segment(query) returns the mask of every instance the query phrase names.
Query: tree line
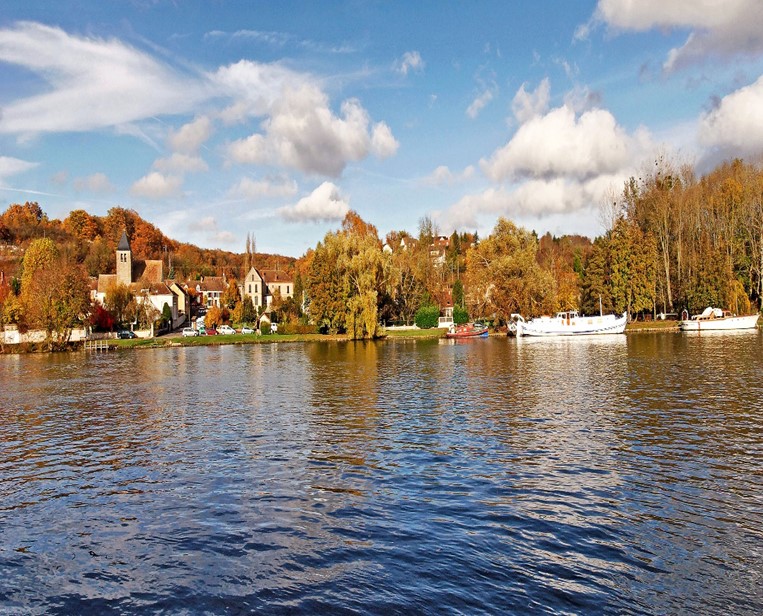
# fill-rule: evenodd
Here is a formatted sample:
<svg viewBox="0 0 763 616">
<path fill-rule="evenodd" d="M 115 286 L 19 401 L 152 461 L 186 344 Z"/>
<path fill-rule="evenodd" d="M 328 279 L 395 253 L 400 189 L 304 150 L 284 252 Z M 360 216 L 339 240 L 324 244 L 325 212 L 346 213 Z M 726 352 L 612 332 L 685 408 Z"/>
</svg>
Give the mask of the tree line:
<svg viewBox="0 0 763 616">
<path fill-rule="evenodd" d="M 330 233 L 300 261 L 305 273 L 310 316 L 324 331 L 345 331 L 355 338 L 374 337 L 379 322 L 412 322 L 419 311 L 453 305 L 454 315 L 491 320 L 496 325 L 506 324 L 512 313 L 534 316 L 575 308 L 586 314 L 627 312 L 631 318 L 654 318 L 661 314 L 696 313 L 708 306 L 721 307 L 740 314 L 760 309 L 763 292 L 763 170 L 739 159 L 723 163 L 700 178 L 689 165 L 680 165 L 659 156 L 651 169 L 626 181 L 620 194 L 601 207 L 606 231 L 593 241 L 582 236 L 542 237 L 501 217 L 488 237 L 481 240 L 474 234 L 453 233 L 444 244 L 430 218 L 421 219 L 417 239 L 402 231 L 392 231 L 382 243 L 373 227 L 350 211 L 340 230 Z M 401 249 L 400 239 L 414 239 Z M 383 245 L 394 245 L 392 252 L 384 252 Z"/>
<path fill-rule="evenodd" d="M 633 177 L 601 208 L 606 231 L 594 240 L 581 236 L 540 236 L 501 217 L 488 237 L 479 238 L 477 233 L 455 232 L 443 238 L 431 218 L 421 218 L 417 235 L 393 230 L 382 241 L 375 227 L 350 210 L 338 230 L 330 232 L 301 258 L 281 263 L 294 275 L 294 298 L 276 298 L 272 307 L 286 324 L 311 324 L 325 332 L 346 333 L 352 338 L 372 338 L 380 334 L 382 324 L 415 322 L 418 314 L 438 315 L 445 306 L 453 307 L 455 320 L 485 319 L 501 326 L 516 312 L 530 317 L 575 308 L 586 314 L 603 312 L 627 313 L 633 318 L 653 318 L 659 313 L 698 312 L 711 305 L 744 314 L 760 307 L 763 290 L 763 170 L 739 159 L 724 163 L 699 178 L 691 167 L 660 158 L 639 177 Z M 115 246 L 122 229 L 127 229 L 134 252 L 142 258 L 161 258 L 169 249 L 174 256 L 174 275 L 220 274 L 225 267 L 231 277 L 242 276 L 258 258 L 250 237 L 244 255 L 203 250 L 171 240 L 132 211 L 114 207 L 103 219 L 75 209 L 63 222 L 49 221 L 37 204 L 11 205 L 0 219 L 0 244 L 20 244 L 43 234 L 56 249 L 57 269 L 66 270 L 60 263 L 69 263 L 85 275 L 113 271 Z M 35 284 L 27 272 L 44 270 L 46 265 L 26 264 L 26 255 L 13 289 L 0 290 L 3 322 L 13 322 L 22 308 L 22 289 Z M 233 282 L 219 320 L 249 317 L 253 309 L 237 296 Z M 79 281 L 59 282 L 81 288 Z"/>
</svg>

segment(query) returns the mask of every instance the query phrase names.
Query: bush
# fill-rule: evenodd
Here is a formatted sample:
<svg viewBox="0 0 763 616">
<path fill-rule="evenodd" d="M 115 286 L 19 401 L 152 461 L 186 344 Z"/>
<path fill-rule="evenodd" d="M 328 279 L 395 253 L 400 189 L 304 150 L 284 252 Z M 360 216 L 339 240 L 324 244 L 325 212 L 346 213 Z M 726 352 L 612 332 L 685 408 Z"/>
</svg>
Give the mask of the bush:
<svg viewBox="0 0 763 616">
<path fill-rule="evenodd" d="M 262 335 L 266 335 L 270 334 L 271 328 L 271 323 L 263 320 L 260 324 L 260 331 Z"/>
<path fill-rule="evenodd" d="M 438 307 L 433 305 L 425 305 L 420 307 L 415 316 L 414 321 L 417 327 L 421 329 L 429 329 L 437 326 L 439 318 L 440 312 Z"/>
<path fill-rule="evenodd" d="M 278 334 L 316 334 L 319 332 L 317 325 L 305 324 L 299 322 L 291 321 L 286 323 L 279 323 L 278 330 Z"/>
<path fill-rule="evenodd" d="M 469 320 L 469 316 L 468 311 L 464 308 L 457 306 L 455 306 L 453 310 L 453 319 L 455 324 L 458 325 L 467 323 Z"/>
</svg>

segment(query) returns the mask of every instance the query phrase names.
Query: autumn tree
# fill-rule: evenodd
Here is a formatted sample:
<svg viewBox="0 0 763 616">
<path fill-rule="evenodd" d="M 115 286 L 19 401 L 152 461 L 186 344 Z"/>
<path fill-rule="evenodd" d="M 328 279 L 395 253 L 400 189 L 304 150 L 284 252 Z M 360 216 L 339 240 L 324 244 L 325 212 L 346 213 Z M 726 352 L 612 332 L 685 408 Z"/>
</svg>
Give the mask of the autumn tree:
<svg viewBox="0 0 763 616">
<path fill-rule="evenodd" d="M 240 300 L 241 298 L 237 281 L 234 277 L 227 280 L 227 285 L 220 298 L 221 305 L 229 309 L 233 309 Z"/>
<path fill-rule="evenodd" d="M 89 275 L 96 276 L 103 274 L 113 273 L 115 269 L 114 247 L 109 245 L 106 240 L 99 236 L 89 245 L 87 254 L 84 259 L 84 265 Z"/>
<path fill-rule="evenodd" d="M 134 316 L 135 308 L 133 307 L 132 311 L 129 310 L 130 306 L 135 303 L 135 298 L 129 286 L 124 284 L 114 284 L 107 289 L 104 300 L 104 306 L 111 314 L 117 324 L 124 324 L 128 322 L 130 316 Z"/>
<path fill-rule="evenodd" d="M 37 202 L 26 202 L 23 204 L 13 204 L 9 206 L 0 219 L 3 225 L 7 230 L 7 234 L 18 242 L 30 239 L 35 238 L 40 227 L 44 227 L 48 220 L 42 209 Z"/>
<path fill-rule="evenodd" d="M 22 300 L 26 317 L 30 326 L 44 330 L 46 334 L 46 342 L 51 350 L 63 348 L 70 340 L 72 329 L 82 320 L 89 310 L 89 287 L 86 275 L 82 268 L 60 257 L 57 249 L 50 239 L 44 238 L 32 241 L 24 257 L 22 280 Z"/>
<path fill-rule="evenodd" d="M 467 308 L 473 316 L 492 316 L 505 323 L 513 312 L 530 315 L 540 314 L 547 296 L 551 291 L 552 283 L 550 275 L 541 268 L 536 260 L 538 244 L 534 234 L 501 217 L 491 235 L 467 252 L 467 272 L 464 278 Z"/>
<path fill-rule="evenodd" d="M 323 242 L 318 244 L 313 257 L 310 280 L 308 287 L 311 315 L 318 325 L 330 331 L 346 330 L 352 339 L 371 338 L 377 335 L 378 325 L 378 298 L 386 283 L 383 255 L 376 228 L 362 220 L 355 212 L 350 210 L 343 221 L 341 231 L 327 234 Z"/>
<path fill-rule="evenodd" d="M 344 330 L 346 319 L 344 280 L 337 267 L 339 255 L 339 246 L 334 234 L 326 234 L 323 242 L 319 242 L 312 256 L 306 287 L 309 300 L 309 310 L 310 316 L 314 323 L 329 333 L 336 333 Z"/>
<path fill-rule="evenodd" d="M 223 308 L 213 305 L 208 309 L 206 314 L 204 318 L 204 324 L 206 328 L 210 328 L 215 329 L 224 323 L 224 319 Z"/>
<path fill-rule="evenodd" d="M 63 222 L 63 226 L 68 233 L 79 242 L 88 242 L 92 241 L 101 234 L 99 219 L 84 210 L 79 209 L 71 211 L 67 217 Z"/>
<path fill-rule="evenodd" d="M 411 249 L 403 249 L 399 248 L 385 258 L 388 262 L 387 269 L 389 276 L 389 297 L 391 301 L 390 314 L 387 318 L 393 320 L 398 320 L 408 324 L 412 323 L 416 312 L 422 304 L 426 290 L 425 286 L 419 274 L 420 270 L 419 262 L 422 258 L 428 260 L 428 255 L 422 255 L 419 251 Z"/>
<path fill-rule="evenodd" d="M 233 322 L 242 324 L 253 323 L 256 319 L 257 313 L 250 296 L 246 295 L 241 301 L 236 304 L 231 314 L 231 318 Z"/>
</svg>

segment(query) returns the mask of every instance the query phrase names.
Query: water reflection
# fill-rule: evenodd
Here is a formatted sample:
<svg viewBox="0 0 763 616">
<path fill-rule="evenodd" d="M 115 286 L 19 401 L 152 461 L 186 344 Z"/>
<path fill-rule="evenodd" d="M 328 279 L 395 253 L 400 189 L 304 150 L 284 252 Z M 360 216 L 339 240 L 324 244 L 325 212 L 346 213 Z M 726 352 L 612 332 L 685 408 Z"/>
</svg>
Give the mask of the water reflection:
<svg viewBox="0 0 763 616">
<path fill-rule="evenodd" d="M 428 341 L 206 347 L 88 355 L 0 357 L 0 443 L 0 612 L 89 612 L 224 611 L 404 613 L 600 613 L 759 613 L 762 607 L 760 571 L 762 444 L 761 334 L 726 337 L 645 334 L 559 341 L 497 338 L 457 344 Z"/>
</svg>

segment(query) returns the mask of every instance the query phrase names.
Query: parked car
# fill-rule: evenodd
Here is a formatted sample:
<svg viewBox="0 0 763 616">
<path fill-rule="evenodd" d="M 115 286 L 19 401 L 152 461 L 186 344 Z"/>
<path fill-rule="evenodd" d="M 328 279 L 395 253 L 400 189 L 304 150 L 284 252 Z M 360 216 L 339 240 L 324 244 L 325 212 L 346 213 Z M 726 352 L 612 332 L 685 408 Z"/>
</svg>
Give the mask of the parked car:
<svg viewBox="0 0 763 616">
<path fill-rule="evenodd" d="M 218 335 L 218 333 L 215 329 L 211 328 L 206 328 L 202 330 L 200 330 L 200 335 Z"/>
<path fill-rule="evenodd" d="M 255 333 L 255 330 L 252 328 L 248 326 L 244 326 L 243 328 L 242 326 L 241 333 L 244 334 L 251 334 Z"/>
<path fill-rule="evenodd" d="M 218 329 L 218 333 L 221 334 L 227 335 L 234 334 L 236 333 L 235 329 L 228 325 L 221 325 Z"/>
<path fill-rule="evenodd" d="M 117 332 L 117 338 L 122 339 L 132 339 L 137 338 L 137 336 L 133 331 L 127 330 L 121 330 Z"/>
<path fill-rule="evenodd" d="M 198 331 L 190 327 L 183 328 L 182 335 L 184 337 L 194 337 L 199 335 Z"/>
</svg>

